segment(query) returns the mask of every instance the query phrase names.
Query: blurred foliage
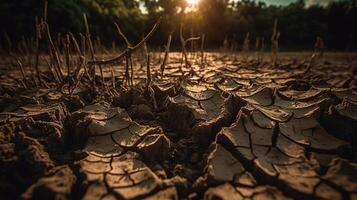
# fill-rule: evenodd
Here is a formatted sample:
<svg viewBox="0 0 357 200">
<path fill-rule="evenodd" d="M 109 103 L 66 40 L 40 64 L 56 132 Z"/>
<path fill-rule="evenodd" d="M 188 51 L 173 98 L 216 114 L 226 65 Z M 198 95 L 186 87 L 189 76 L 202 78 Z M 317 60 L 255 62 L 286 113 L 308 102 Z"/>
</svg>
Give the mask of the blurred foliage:
<svg viewBox="0 0 357 200">
<path fill-rule="evenodd" d="M 281 33 L 280 46 L 287 49 L 311 50 L 317 36 L 324 38 L 327 47 L 332 50 L 357 50 L 357 0 L 342 0 L 330 3 L 327 7 L 316 5 L 307 7 L 303 0 L 299 0 L 287 6 L 266 5 L 265 3 L 249 0 L 234 1 L 228 0 L 201 0 L 194 10 L 185 0 L 48 0 L 48 19 L 52 33 L 61 34 L 68 32 L 78 33 L 83 31 L 83 13 L 87 14 L 93 37 L 100 37 L 105 44 L 110 45 L 112 41 L 123 43 L 117 33 L 113 23 L 117 22 L 129 39 L 134 42 L 139 40 L 151 27 L 159 17 L 163 17 L 162 24 L 149 43 L 163 46 L 169 33 L 174 30 L 174 45 L 178 46 L 178 35 L 180 24 L 184 24 L 185 36 L 206 34 L 206 46 L 215 47 L 220 47 L 226 38 L 231 44 L 238 43 L 238 49 L 242 48 L 243 39 L 248 31 L 250 35 L 252 46 L 256 37 L 264 37 L 268 47 L 270 41 L 274 20 L 278 19 L 278 28 Z M 2 29 L 0 41 L 3 45 L 5 33 L 14 41 L 19 39 L 23 36 L 28 37 L 34 37 L 35 16 L 43 17 L 43 10 L 44 0 L 0 0 L 0 29 Z"/>
</svg>

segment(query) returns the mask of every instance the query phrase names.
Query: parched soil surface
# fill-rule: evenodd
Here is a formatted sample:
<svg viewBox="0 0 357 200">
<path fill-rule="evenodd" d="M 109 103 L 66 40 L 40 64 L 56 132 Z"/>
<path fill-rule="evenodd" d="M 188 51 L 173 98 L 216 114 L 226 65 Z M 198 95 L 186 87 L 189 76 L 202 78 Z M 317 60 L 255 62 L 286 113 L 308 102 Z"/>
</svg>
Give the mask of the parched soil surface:
<svg viewBox="0 0 357 200">
<path fill-rule="evenodd" d="M 83 73 L 79 82 L 69 80 L 63 84 L 55 82 L 45 62 L 41 61 L 42 87 L 38 82 L 33 70 L 25 66 L 26 81 L 17 65 L 4 58 L 1 64 L 0 79 L 0 199 L 226 199 L 357 199 L 357 59 L 355 55 L 329 54 L 310 62 L 308 55 L 292 54 L 281 55 L 279 64 L 275 67 L 268 61 L 259 61 L 255 58 L 230 54 L 207 54 L 202 66 L 199 55 L 190 55 L 192 66 L 181 65 L 181 54 L 172 54 L 162 76 L 159 69 L 161 59 L 159 55 L 154 55 L 151 60 L 152 83 L 146 84 L 146 64 L 137 59 L 133 69 L 134 84 L 130 87 L 123 83 L 124 69 L 123 64 L 112 66 L 103 66 L 103 81 L 98 68 L 96 79 L 91 82 Z M 69 86 L 74 91 L 69 93 Z"/>
</svg>

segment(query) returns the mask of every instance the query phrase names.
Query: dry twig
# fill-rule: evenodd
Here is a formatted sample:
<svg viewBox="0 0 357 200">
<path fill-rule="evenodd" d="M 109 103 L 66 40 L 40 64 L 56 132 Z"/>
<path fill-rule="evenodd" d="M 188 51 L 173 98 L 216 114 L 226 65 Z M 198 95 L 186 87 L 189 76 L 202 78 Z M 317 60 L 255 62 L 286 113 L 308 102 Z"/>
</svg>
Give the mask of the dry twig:
<svg viewBox="0 0 357 200">
<path fill-rule="evenodd" d="M 181 23 L 180 32 L 180 38 L 182 50 L 182 52 L 185 63 L 186 66 L 190 66 L 191 64 L 188 59 L 187 51 L 186 46 L 188 42 L 198 40 L 201 38 L 199 37 L 191 37 L 187 39 L 184 38 L 183 33 L 183 26 Z"/>
<path fill-rule="evenodd" d="M 279 42 L 280 33 L 277 29 L 278 22 L 277 18 L 274 23 L 273 32 L 271 39 L 272 50 L 273 56 L 273 64 L 275 67 L 278 61 Z"/>
<path fill-rule="evenodd" d="M 113 58 L 106 60 L 92 60 L 88 61 L 88 65 L 102 64 L 103 65 L 118 63 L 124 60 L 126 56 L 133 53 L 141 47 L 152 35 L 155 32 L 159 25 L 161 21 L 161 18 L 159 18 L 159 19 L 155 24 L 147 35 L 136 45 L 132 47 L 128 48 L 127 48 L 121 53 L 117 56 Z"/>
<path fill-rule="evenodd" d="M 167 63 L 167 62 L 169 55 L 170 48 L 172 37 L 172 31 L 169 35 L 165 49 L 165 53 L 163 61 L 160 67 L 161 73 L 162 78 L 164 75 L 164 70 Z"/>
</svg>

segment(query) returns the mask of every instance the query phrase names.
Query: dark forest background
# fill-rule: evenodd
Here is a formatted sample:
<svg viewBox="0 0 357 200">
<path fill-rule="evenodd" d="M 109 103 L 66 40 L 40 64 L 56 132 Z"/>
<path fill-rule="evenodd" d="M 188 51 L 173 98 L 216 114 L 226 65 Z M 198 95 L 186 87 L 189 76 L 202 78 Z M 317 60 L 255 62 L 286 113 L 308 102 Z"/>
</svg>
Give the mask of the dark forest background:
<svg viewBox="0 0 357 200">
<path fill-rule="evenodd" d="M 114 26 L 114 22 L 117 22 L 130 40 L 137 41 L 148 31 L 159 17 L 163 17 L 161 25 L 150 41 L 150 45 L 162 46 L 166 43 L 166 39 L 171 31 L 174 31 L 174 45 L 178 46 L 178 36 L 180 24 L 184 24 L 185 36 L 206 34 L 206 47 L 215 48 L 221 47 L 225 40 L 237 45 L 237 50 L 241 49 L 245 35 L 250 32 L 250 45 L 254 46 L 256 37 L 264 37 L 268 47 L 275 19 L 278 19 L 278 29 L 281 33 L 280 45 L 283 50 L 312 50 L 317 36 L 323 37 L 326 47 L 330 50 L 348 51 L 357 50 L 357 0 L 342 0 L 331 3 L 327 6 L 307 6 L 303 0 L 299 0 L 287 6 L 267 5 L 261 2 L 248 0 L 237 1 L 221 0 L 201 0 L 196 11 L 187 12 L 189 4 L 184 0 L 48 0 L 48 18 L 51 30 L 53 35 L 71 32 L 77 34 L 84 31 L 83 13 L 87 14 L 90 25 L 90 29 L 93 37 L 99 36 L 104 44 L 110 46 L 114 40 L 119 45 L 123 44 Z M 3 48 L 7 45 L 6 36 L 14 43 L 24 37 L 29 38 L 35 36 L 35 16 L 43 16 L 44 0 L 0 0 L 0 44 Z"/>
</svg>

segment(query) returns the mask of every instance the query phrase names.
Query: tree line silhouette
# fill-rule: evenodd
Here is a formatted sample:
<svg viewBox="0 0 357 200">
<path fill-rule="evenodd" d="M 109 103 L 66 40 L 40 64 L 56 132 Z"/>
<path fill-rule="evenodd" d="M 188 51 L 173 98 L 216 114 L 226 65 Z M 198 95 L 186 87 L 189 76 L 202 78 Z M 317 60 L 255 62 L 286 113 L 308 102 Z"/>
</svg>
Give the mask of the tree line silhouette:
<svg viewBox="0 0 357 200">
<path fill-rule="evenodd" d="M 225 42 L 231 50 L 242 50 L 245 36 L 249 33 L 249 45 L 253 48 L 258 39 L 265 42 L 267 47 L 270 45 L 275 19 L 280 34 L 279 41 L 282 50 L 312 50 L 317 37 L 322 39 L 329 50 L 350 51 L 357 50 L 357 0 L 343 0 L 332 2 L 326 6 L 317 5 L 307 6 L 304 0 L 299 0 L 286 6 L 268 5 L 262 2 L 247 0 L 238 1 L 224 0 L 201 0 L 194 9 L 184 0 L 48 0 L 48 20 L 51 32 L 59 37 L 70 31 L 75 34 L 84 32 L 83 13 L 87 14 L 91 32 L 94 38 L 101 37 L 101 42 L 107 46 L 112 45 L 114 40 L 118 45 L 124 45 L 116 30 L 114 23 L 118 24 L 131 41 L 138 41 L 143 37 L 141 33 L 146 32 L 156 21 L 159 17 L 163 18 L 160 26 L 149 43 L 156 46 L 164 46 L 167 36 L 173 31 L 172 46 L 179 46 L 179 39 L 180 26 L 184 26 L 184 35 L 195 36 L 205 35 L 205 46 L 212 49 L 222 47 Z M 1 0 L 0 5 L 0 45 L 5 49 L 9 44 L 24 40 L 29 40 L 35 37 L 35 17 L 43 15 L 44 0 Z"/>
</svg>

